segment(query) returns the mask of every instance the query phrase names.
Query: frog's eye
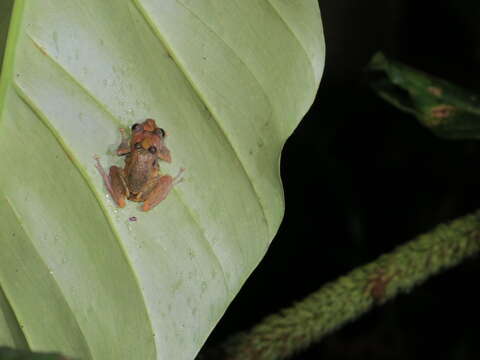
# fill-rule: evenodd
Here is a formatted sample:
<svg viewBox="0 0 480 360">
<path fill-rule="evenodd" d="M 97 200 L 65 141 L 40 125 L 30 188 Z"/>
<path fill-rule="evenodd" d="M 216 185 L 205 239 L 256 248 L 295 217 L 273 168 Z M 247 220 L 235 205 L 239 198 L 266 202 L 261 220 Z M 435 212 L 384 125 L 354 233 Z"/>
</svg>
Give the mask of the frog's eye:
<svg viewBox="0 0 480 360">
<path fill-rule="evenodd" d="M 165 132 L 162 128 L 156 128 L 154 132 L 157 136 L 158 135 L 162 137 L 165 137 L 166 133 Z"/>
<path fill-rule="evenodd" d="M 154 146 L 150 146 L 148 149 L 149 152 L 153 154 L 155 154 L 157 150 L 158 149 Z"/>
<path fill-rule="evenodd" d="M 140 124 L 136 123 L 132 125 L 132 128 L 131 126 L 132 131 L 136 131 L 140 130 Z"/>
<path fill-rule="evenodd" d="M 136 148 L 134 149 L 138 149 L 142 148 L 142 146 L 140 142 L 136 142 L 138 143 L 135 143 L 134 147 Z"/>
</svg>

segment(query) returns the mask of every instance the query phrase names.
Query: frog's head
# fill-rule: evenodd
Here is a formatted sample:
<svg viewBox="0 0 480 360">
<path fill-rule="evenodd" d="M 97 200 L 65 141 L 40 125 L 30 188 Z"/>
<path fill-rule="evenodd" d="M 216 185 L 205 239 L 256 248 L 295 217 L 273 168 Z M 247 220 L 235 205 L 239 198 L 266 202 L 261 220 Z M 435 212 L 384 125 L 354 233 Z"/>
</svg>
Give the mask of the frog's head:
<svg viewBox="0 0 480 360">
<path fill-rule="evenodd" d="M 132 127 L 132 151 L 138 151 L 142 149 L 158 157 L 158 159 L 171 163 L 171 158 L 170 151 L 165 144 L 165 139 L 167 134 L 163 129 L 158 127 L 153 119 L 146 119 L 142 124 L 134 124 Z"/>
</svg>

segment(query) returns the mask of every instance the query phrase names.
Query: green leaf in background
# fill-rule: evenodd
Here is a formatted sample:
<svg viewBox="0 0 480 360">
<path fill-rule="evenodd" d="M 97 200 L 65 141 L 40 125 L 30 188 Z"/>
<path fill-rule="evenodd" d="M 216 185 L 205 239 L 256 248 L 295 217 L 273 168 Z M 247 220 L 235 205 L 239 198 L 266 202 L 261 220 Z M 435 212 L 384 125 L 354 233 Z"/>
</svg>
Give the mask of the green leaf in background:
<svg viewBox="0 0 480 360">
<path fill-rule="evenodd" d="M 16 350 L 10 348 L 4 347 L 0 347 L 0 360 L 69 360 L 61 355 L 53 353 L 33 353 L 28 351 L 24 351 Z"/>
<path fill-rule="evenodd" d="M 381 53 L 377 53 L 372 59 L 368 67 L 372 75 L 371 85 L 376 93 L 385 100 L 399 109 L 415 116 L 421 124 L 433 131 L 437 136 L 453 139 L 480 139 L 480 99 L 478 95 L 469 91 L 390 59 Z"/>
<path fill-rule="evenodd" d="M 324 48 L 320 16 L 317 1 L 249 0 L 238 2 L 220 0 L 46 1 L 15 1 L 0 88 L 0 152 L 2 156 L 0 186 L 0 344 L 42 351 L 56 351 L 83 359 L 192 359 L 230 302 L 265 253 L 283 216 L 283 193 L 278 170 L 282 146 L 313 101 L 323 70 Z M 126 127 L 152 116 L 167 132 L 174 163 L 161 169 L 170 174 L 185 166 L 187 178 L 154 210 L 144 213 L 131 201 L 124 210 L 115 208 L 94 165 L 93 154 L 99 154 L 105 166 L 124 163 L 113 153 L 119 142 L 119 127 Z"/>
</svg>

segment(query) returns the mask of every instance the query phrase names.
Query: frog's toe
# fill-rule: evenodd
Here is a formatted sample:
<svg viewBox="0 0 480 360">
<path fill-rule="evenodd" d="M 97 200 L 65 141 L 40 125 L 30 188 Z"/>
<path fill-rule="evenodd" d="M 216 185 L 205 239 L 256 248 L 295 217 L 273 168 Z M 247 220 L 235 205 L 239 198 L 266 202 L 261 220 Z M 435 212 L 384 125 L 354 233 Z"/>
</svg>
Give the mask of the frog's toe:
<svg viewBox="0 0 480 360">
<path fill-rule="evenodd" d="M 117 200 L 117 203 L 118 207 L 123 208 L 126 206 L 126 202 L 124 198 L 121 198 Z"/>
</svg>

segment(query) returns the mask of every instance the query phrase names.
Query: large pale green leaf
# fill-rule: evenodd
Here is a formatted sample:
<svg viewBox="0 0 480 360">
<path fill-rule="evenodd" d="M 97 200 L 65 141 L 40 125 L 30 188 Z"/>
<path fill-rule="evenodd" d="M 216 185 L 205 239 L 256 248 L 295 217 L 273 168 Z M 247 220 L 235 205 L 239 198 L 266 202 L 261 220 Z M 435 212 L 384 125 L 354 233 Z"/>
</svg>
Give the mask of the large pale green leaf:
<svg viewBox="0 0 480 360">
<path fill-rule="evenodd" d="M 324 51 L 319 9 L 315 0 L 176 0 L 16 0 L 1 81 L 0 153 L 2 157 L 0 182 L 0 344 L 63 353 L 85 359 L 192 359 L 236 293 L 267 250 L 283 216 L 283 195 L 279 172 L 279 158 L 282 146 L 312 102 L 321 77 Z M 186 178 L 163 203 L 147 214 L 140 211 L 137 203 L 129 203 L 125 209 L 117 210 L 105 190 L 91 156 L 99 153 L 105 165 L 123 164 L 113 153 L 119 141 L 118 127 L 127 126 L 151 116 L 169 132 L 168 144 L 173 154 L 173 164 L 162 169 L 170 174 L 185 166 Z"/>
</svg>

